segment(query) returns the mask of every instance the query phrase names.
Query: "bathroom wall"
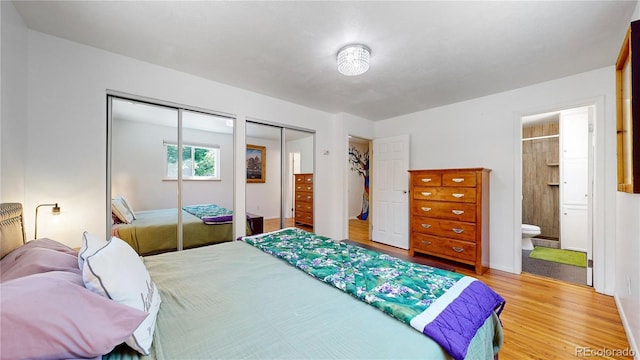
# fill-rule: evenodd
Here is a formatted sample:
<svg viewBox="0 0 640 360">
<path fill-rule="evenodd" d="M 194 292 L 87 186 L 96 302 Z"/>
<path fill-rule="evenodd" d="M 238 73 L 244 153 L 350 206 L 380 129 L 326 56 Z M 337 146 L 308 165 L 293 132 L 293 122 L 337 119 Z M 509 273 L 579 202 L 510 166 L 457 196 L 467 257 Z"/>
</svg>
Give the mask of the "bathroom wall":
<svg viewBox="0 0 640 360">
<path fill-rule="evenodd" d="M 558 240 L 560 232 L 559 207 L 559 127 L 558 116 L 556 115 L 541 122 L 523 125 L 522 157 L 523 169 L 523 182 L 522 222 L 528 224 L 539 226 L 541 230 L 540 237 L 552 240 Z"/>
</svg>

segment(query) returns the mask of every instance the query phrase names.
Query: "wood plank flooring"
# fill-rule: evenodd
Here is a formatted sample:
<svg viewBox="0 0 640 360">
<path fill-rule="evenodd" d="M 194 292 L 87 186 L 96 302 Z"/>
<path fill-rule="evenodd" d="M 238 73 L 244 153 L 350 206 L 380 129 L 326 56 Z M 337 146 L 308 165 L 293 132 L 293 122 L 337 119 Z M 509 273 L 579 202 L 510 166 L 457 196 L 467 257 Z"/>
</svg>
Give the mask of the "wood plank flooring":
<svg viewBox="0 0 640 360">
<path fill-rule="evenodd" d="M 569 359 L 590 357 L 600 359 L 632 359 L 632 356 L 624 356 L 623 351 L 630 352 L 629 345 L 613 297 L 597 293 L 590 287 L 566 283 L 552 279 L 529 274 L 518 275 L 491 269 L 481 276 L 476 275 L 471 268 L 462 267 L 452 263 L 443 264 L 452 267 L 458 272 L 475 277 L 484 282 L 506 299 L 506 306 L 501 316 L 504 333 L 504 344 L 499 356 L 501 360 L 519 359 Z M 386 252 L 408 256 L 408 251 L 370 241 L 367 222 L 358 220 L 349 220 L 349 239 Z M 267 221 L 265 221 L 265 231 L 267 231 Z"/>
</svg>

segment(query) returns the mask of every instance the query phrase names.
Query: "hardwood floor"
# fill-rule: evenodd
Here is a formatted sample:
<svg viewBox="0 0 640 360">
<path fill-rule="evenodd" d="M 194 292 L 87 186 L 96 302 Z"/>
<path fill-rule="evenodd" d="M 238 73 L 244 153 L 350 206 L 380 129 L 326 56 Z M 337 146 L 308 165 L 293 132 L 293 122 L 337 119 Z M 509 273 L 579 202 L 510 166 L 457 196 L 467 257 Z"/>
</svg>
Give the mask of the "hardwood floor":
<svg viewBox="0 0 640 360">
<path fill-rule="evenodd" d="M 446 266 L 452 266 L 456 271 L 479 279 L 499 293 L 507 302 L 501 317 L 504 333 L 504 344 L 499 356 L 501 360 L 520 359 L 570 359 L 584 357 L 603 359 L 633 359 L 623 353 L 617 354 L 616 350 L 630 352 L 630 348 L 613 297 L 597 293 L 590 287 L 562 282 L 557 280 L 524 273 L 519 275 L 491 269 L 481 276 L 476 275 L 472 269 L 447 262 L 441 262 Z M 408 251 L 377 243 L 369 240 L 368 222 L 357 220 L 349 220 L 349 239 L 394 254 L 408 255 Z"/>
<path fill-rule="evenodd" d="M 504 333 L 504 344 L 499 356 L 500 360 L 551 359 L 569 359 L 590 357 L 600 359 L 631 359 L 629 345 L 613 297 L 597 293 L 590 287 L 562 282 L 557 280 L 524 273 L 519 275 L 491 269 L 480 276 L 476 275 L 471 268 L 430 258 L 417 257 L 411 260 L 419 262 L 431 261 L 458 272 L 475 277 L 484 282 L 501 295 L 506 301 L 506 306 L 501 316 Z M 357 220 L 349 220 L 349 240 L 402 257 L 408 257 L 408 251 L 374 242 L 369 239 L 368 222 Z M 279 227 L 279 221 L 265 220 L 265 231 L 272 231 Z M 285 226 L 294 226 L 292 219 L 285 221 Z"/>
</svg>

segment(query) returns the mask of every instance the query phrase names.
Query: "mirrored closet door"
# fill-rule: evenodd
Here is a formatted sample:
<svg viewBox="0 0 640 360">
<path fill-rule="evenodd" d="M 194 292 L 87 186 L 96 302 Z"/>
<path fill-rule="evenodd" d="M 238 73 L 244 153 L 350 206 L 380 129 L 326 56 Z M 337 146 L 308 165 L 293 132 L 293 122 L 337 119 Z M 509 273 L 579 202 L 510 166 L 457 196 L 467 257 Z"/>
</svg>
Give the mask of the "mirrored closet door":
<svg viewBox="0 0 640 360">
<path fill-rule="evenodd" d="M 264 217 L 264 231 L 271 231 L 283 228 L 296 226 L 307 230 L 312 231 L 314 218 L 313 210 L 314 135 L 312 131 L 288 128 L 280 125 L 269 124 L 256 121 L 248 121 L 246 126 L 247 166 L 246 208 L 249 216 L 254 215 Z M 264 178 L 257 172 L 251 171 L 256 163 L 256 155 L 265 157 L 260 165 L 265 174 Z"/>
<path fill-rule="evenodd" d="M 108 232 L 128 242 L 139 254 L 144 255 L 172 251 L 233 240 L 233 139 L 234 117 L 196 109 L 189 109 L 173 104 L 160 104 L 141 100 L 109 96 L 107 191 L 111 216 L 108 222 Z"/>
</svg>

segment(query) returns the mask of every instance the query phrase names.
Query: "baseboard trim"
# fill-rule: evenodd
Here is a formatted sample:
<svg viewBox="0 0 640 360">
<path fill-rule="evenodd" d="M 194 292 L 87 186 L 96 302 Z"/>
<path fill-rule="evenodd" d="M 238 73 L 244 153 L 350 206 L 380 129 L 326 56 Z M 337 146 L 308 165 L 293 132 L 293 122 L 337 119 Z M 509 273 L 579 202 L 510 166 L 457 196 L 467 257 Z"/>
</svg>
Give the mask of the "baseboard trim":
<svg viewBox="0 0 640 360">
<path fill-rule="evenodd" d="M 631 327 L 627 319 L 626 313 L 625 313 L 621 303 L 618 296 L 614 294 L 614 300 L 624 329 L 631 349 L 634 355 L 634 360 L 640 360 L 640 351 L 633 335 Z"/>
</svg>

